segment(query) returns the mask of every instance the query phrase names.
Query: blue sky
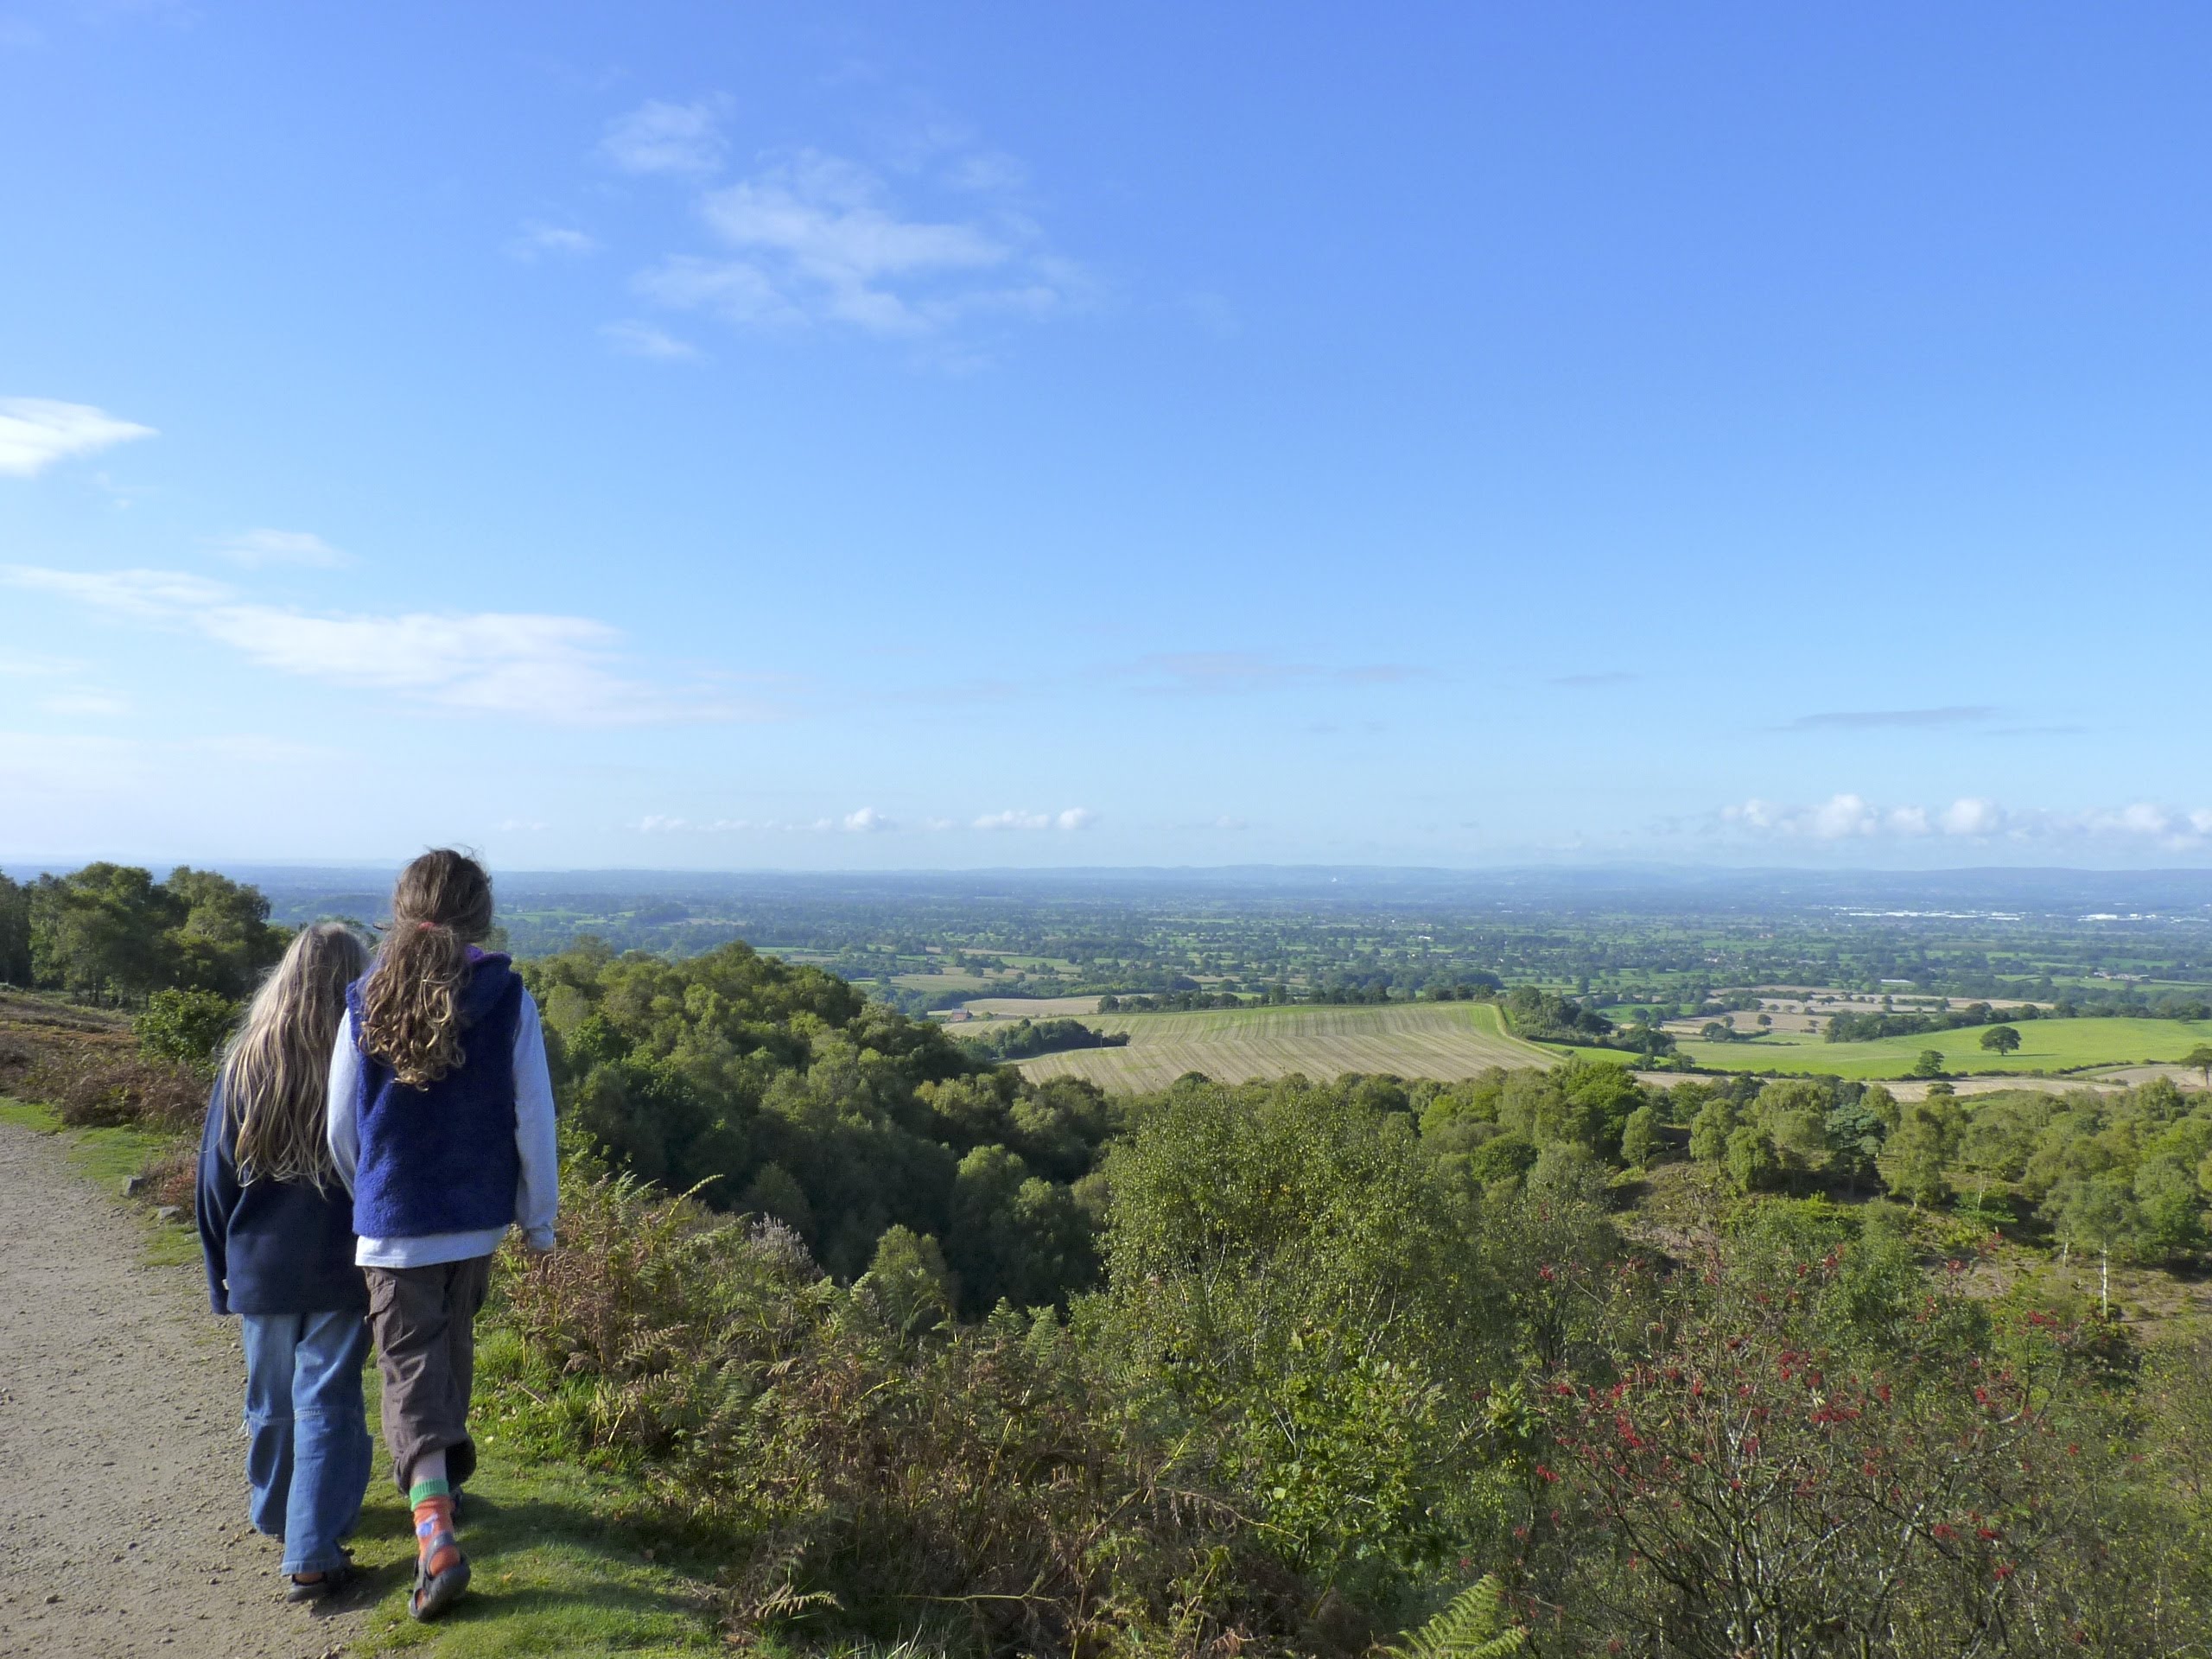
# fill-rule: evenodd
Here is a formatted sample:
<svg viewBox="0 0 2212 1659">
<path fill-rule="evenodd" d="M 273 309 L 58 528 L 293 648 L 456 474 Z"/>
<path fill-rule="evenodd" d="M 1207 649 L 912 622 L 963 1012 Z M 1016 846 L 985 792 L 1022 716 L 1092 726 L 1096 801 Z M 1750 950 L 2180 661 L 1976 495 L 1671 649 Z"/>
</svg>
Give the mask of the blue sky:
<svg viewBox="0 0 2212 1659">
<path fill-rule="evenodd" d="M 1586 861 L 2196 864 L 2212 857 L 2198 640 L 2211 516 L 2212 15 L 2195 7 L 1167 7 L 0 4 L 0 858 L 380 859 L 462 839 L 511 867 Z"/>
</svg>

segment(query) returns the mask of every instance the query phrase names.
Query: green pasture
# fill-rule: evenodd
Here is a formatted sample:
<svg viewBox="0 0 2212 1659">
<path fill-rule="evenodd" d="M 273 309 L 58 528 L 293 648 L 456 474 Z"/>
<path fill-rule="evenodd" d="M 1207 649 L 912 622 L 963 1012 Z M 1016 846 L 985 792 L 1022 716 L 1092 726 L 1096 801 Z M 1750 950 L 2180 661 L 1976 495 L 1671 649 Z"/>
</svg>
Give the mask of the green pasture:
<svg viewBox="0 0 2212 1659">
<path fill-rule="evenodd" d="M 1735 1043 L 1681 1042 L 1677 1051 L 1704 1070 L 1835 1076 L 1857 1080 L 1895 1080 L 1909 1076 L 1923 1050 L 1935 1049 L 1943 1055 L 1945 1071 L 1953 1074 L 2069 1072 L 2104 1066 L 2176 1062 L 2198 1045 L 2212 1044 L 2212 1022 L 2119 1017 L 2019 1021 L 2020 1049 L 2007 1056 L 1982 1049 L 1983 1027 L 1860 1042 L 1831 1043 L 1821 1036 L 1791 1033 Z"/>
</svg>

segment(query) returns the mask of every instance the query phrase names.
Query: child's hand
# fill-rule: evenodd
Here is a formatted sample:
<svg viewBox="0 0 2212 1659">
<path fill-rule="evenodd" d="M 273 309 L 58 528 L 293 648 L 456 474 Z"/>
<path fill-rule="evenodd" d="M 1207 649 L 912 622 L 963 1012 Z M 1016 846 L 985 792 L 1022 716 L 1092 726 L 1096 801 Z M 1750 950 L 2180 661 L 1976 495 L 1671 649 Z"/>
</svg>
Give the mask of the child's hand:
<svg viewBox="0 0 2212 1659">
<path fill-rule="evenodd" d="M 534 1255 L 543 1255 L 550 1253 L 555 1247 L 556 1241 L 552 1227 L 547 1227 L 528 1230 L 523 1233 L 523 1243 L 526 1251 Z"/>
</svg>

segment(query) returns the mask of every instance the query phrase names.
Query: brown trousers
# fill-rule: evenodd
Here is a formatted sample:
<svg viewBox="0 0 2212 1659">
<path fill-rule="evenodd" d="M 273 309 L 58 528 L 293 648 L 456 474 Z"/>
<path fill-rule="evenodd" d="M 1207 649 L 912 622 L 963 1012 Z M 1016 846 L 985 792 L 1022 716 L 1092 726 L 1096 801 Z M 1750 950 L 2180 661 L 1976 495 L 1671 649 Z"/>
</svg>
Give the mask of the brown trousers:
<svg viewBox="0 0 2212 1659">
<path fill-rule="evenodd" d="M 417 1268 L 366 1268 L 372 1325 L 382 1380 L 380 1418 L 398 1488 L 408 1492 L 415 1462 L 428 1452 L 447 1451 L 448 1484 L 457 1486 L 473 1473 L 477 1458 L 467 1426 L 474 1368 L 473 1323 L 488 1292 L 491 1259 L 489 1255 Z"/>
</svg>

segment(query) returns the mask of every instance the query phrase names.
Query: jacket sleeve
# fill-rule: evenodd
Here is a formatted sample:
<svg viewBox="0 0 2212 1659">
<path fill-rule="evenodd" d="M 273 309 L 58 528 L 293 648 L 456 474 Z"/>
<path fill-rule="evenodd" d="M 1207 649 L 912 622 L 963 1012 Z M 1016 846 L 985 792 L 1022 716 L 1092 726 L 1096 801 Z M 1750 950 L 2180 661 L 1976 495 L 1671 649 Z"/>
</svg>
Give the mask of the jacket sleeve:
<svg viewBox="0 0 2212 1659">
<path fill-rule="evenodd" d="M 530 1248 L 541 1250 L 552 1249 L 558 1198 L 558 1156 L 555 1106 L 539 1014 L 527 990 L 523 995 L 515 1039 L 516 1138 L 521 1168 L 516 1201 L 516 1222 Z"/>
<path fill-rule="evenodd" d="M 219 1316 L 229 1314 L 227 1287 L 227 1227 L 240 1193 L 227 1114 L 219 1081 L 211 1096 L 204 1128 L 195 1190 L 195 1217 L 202 1247 L 213 1312 Z"/>
<path fill-rule="evenodd" d="M 354 1190 L 359 1150 L 358 1093 L 359 1085 L 359 1061 L 353 1039 L 351 1012 L 340 1020 L 329 1069 L 326 1109 L 326 1135 L 337 1178 L 349 1196 Z"/>
</svg>

